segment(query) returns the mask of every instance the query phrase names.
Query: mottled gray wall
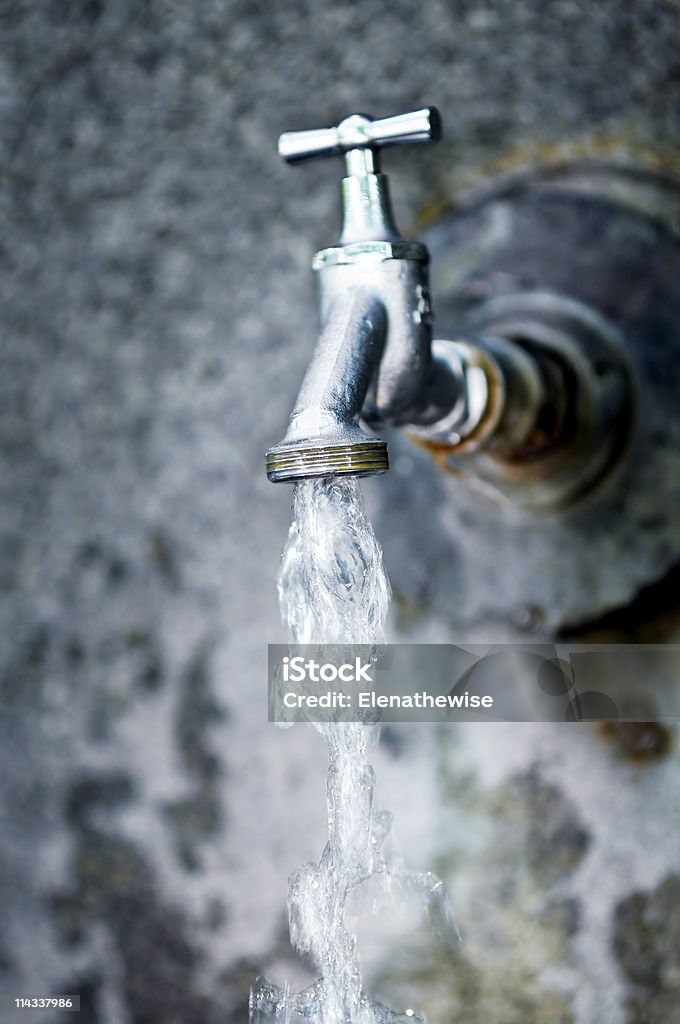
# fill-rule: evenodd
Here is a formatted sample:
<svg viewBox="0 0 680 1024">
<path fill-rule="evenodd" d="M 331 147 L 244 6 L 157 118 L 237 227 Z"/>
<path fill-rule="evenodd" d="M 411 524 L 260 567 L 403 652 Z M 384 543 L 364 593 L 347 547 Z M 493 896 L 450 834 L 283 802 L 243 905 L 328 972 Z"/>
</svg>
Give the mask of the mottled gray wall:
<svg viewBox="0 0 680 1024">
<path fill-rule="evenodd" d="M 2 640 L 0 866 L 0 990 L 11 993 L 80 992 L 83 1024 L 207 1024 L 245 1020 L 248 985 L 262 967 L 301 980 L 285 949 L 284 891 L 289 870 L 319 852 L 324 835 L 323 748 L 311 730 L 278 731 L 265 723 L 265 641 L 280 638 L 273 581 L 287 527 L 290 493 L 263 478 L 263 451 L 280 436 L 314 338 L 315 308 L 309 256 L 337 233 L 337 161 L 287 169 L 274 152 L 280 130 L 331 123 L 356 109 L 384 115 L 436 102 L 443 112 L 448 140 L 436 149 L 395 153 L 388 159 L 399 222 L 405 233 L 507 165 L 547 159 L 557 143 L 671 166 L 678 153 L 678 0 L 636 3 L 523 0 L 269 4 L 52 0 L 6 4 L 0 16 L 2 322 L 0 396 Z M 465 940 L 455 961 L 443 960 L 419 937 L 390 982 L 387 955 L 366 953 L 386 996 L 426 1004 L 435 1021 L 648 1024 L 678 1022 L 678 957 L 677 754 L 661 750 L 641 767 L 626 759 L 626 744 L 529 727 L 500 739 L 409 731 L 391 735 L 376 759 L 384 803 L 392 806 L 405 856 L 425 868 L 434 859 L 453 887 Z M 441 577 L 456 571 L 456 552 L 429 545 L 424 496 L 433 490 L 475 514 L 453 481 L 433 484 L 434 469 L 419 455 L 398 480 L 365 488 L 401 599 L 395 635 L 445 639 L 456 618 L 426 583 L 435 562 Z M 626 638 L 673 637 L 676 580 L 606 626 Z M 549 620 L 559 621 L 560 584 L 539 566 Z M 422 543 L 393 513 L 402 492 L 407 522 L 419 515 Z M 666 545 L 668 569 L 678 550 Z"/>
</svg>

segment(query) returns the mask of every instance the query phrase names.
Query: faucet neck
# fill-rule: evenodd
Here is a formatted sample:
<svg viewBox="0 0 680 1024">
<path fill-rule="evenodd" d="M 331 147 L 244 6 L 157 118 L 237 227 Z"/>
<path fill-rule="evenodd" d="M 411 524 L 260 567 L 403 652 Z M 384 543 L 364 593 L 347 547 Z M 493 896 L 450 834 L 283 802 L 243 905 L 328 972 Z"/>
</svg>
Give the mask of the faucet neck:
<svg viewBox="0 0 680 1024">
<path fill-rule="evenodd" d="M 393 217 L 387 177 L 379 172 L 378 153 L 370 149 L 351 149 L 345 155 L 347 175 L 343 179 L 341 185 L 341 196 L 343 215 L 343 224 L 339 244 L 343 245 L 367 241 L 400 241 L 401 237 Z"/>
</svg>

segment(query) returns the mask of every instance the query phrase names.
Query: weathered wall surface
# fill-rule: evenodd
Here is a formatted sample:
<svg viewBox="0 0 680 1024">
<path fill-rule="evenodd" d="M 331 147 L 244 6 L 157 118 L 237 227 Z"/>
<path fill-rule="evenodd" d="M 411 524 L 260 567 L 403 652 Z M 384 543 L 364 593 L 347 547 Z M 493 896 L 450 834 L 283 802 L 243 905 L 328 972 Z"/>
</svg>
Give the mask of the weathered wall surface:
<svg viewBox="0 0 680 1024">
<path fill-rule="evenodd" d="M 2 325 L 0 391 L 2 658 L 0 718 L 0 990 L 11 993 L 80 992 L 83 1024 L 207 1024 L 245 1020 L 248 986 L 261 968 L 301 978 L 286 949 L 283 911 L 287 874 L 301 861 L 317 856 L 324 838 L 324 755 L 312 730 L 277 731 L 265 723 L 265 641 L 280 638 L 273 580 L 287 527 L 289 493 L 264 479 L 262 453 L 281 433 L 316 331 L 310 253 L 336 237 L 338 165 L 332 161 L 290 170 L 278 161 L 274 144 L 281 129 L 328 124 L 357 109 L 381 115 L 436 103 L 443 112 L 448 139 L 439 147 L 389 156 L 397 218 L 406 233 L 507 166 L 573 154 L 620 155 L 672 170 L 678 143 L 680 6 L 676 0 L 623 5 L 616 2 L 354 3 L 65 3 L 11 3 L 0 15 Z M 403 961 L 369 950 L 370 971 L 388 998 L 421 1004 L 436 1022 L 668 1024 L 678 1020 L 678 753 L 672 737 L 598 736 L 594 732 L 496 726 L 497 733 L 389 731 L 375 761 L 406 857 L 425 867 L 435 859 L 452 886 L 465 943 L 446 959 L 423 938 L 405 938 Z M 468 586 L 481 613 L 476 630 L 531 627 L 531 607 L 503 620 L 466 571 L 454 606 L 444 602 L 462 558 L 455 537 L 426 523 L 451 503 L 464 526 L 475 521 L 476 503 L 397 440 L 401 472 L 365 487 L 399 597 L 394 636 L 446 639 L 456 629 Z M 636 640 L 677 638 L 677 575 L 604 622 L 607 635 Z M 587 582 L 597 558 L 575 531 L 572 558 L 584 558 L 583 614 L 568 620 L 596 622 L 605 607 L 634 600 L 609 566 L 615 599 L 590 608 Z M 548 619 L 560 623 L 561 580 L 540 565 L 524 567 L 522 579 L 538 573 Z M 502 572 L 507 550 L 484 561 Z M 637 743 L 652 750 L 646 760 L 632 760 Z M 493 528 L 477 542 L 493 548 Z M 678 552 L 667 544 L 668 570 Z"/>
</svg>

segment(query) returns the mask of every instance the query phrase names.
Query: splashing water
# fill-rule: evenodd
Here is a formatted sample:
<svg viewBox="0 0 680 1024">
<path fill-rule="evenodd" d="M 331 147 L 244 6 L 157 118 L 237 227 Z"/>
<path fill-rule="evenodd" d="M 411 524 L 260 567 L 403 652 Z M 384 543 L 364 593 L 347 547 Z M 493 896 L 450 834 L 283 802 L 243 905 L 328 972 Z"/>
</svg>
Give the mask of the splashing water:
<svg viewBox="0 0 680 1024">
<path fill-rule="evenodd" d="M 291 944 L 320 975 L 311 987 L 297 994 L 261 978 L 251 993 L 250 1024 L 311 1020 L 316 1024 L 409 1024 L 423 1020 L 409 1010 L 400 1015 L 369 998 L 363 990 L 356 940 L 347 929 L 343 913 L 349 892 L 376 874 L 418 892 L 444 939 L 458 938 L 449 903 L 441 881 L 432 874 L 407 872 L 388 862 L 381 846 L 391 827 L 391 814 L 374 808 L 374 772 L 366 757 L 369 745 L 378 737 L 375 726 L 352 723 L 314 723 L 327 741 L 329 752 L 327 787 L 328 841 L 319 862 L 302 865 L 289 879 L 288 906 Z M 278 581 L 281 612 L 292 642 L 306 644 L 329 643 L 378 644 L 384 637 L 390 592 L 382 561 L 382 553 L 368 519 L 357 480 L 350 478 L 306 480 L 295 485 L 293 519 Z"/>
<path fill-rule="evenodd" d="M 382 553 L 365 510 L 358 480 L 347 477 L 336 480 L 308 480 L 296 485 L 293 507 L 293 519 L 278 581 L 281 614 L 293 642 L 303 644 L 326 643 L 371 644 L 383 641 L 390 596 L 390 587 L 382 564 Z"/>
</svg>

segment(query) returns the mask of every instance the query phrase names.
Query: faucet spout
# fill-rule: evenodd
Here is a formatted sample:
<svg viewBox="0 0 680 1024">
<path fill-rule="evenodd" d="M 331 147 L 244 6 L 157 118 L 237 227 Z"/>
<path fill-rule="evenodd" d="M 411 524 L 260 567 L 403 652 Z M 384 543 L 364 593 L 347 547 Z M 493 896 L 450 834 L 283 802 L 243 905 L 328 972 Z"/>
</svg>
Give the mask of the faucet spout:
<svg viewBox="0 0 680 1024">
<path fill-rule="evenodd" d="M 380 359 L 386 336 L 387 320 L 383 302 L 368 289 L 354 288 L 334 299 L 327 314 L 311 361 L 308 367 L 283 440 L 268 451 L 266 457 L 267 475 L 271 481 L 294 481 L 311 477 L 347 475 L 362 476 L 380 474 L 388 469 L 387 446 L 385 442 L 364 432 L 357 422 Z"/>
</svg>

